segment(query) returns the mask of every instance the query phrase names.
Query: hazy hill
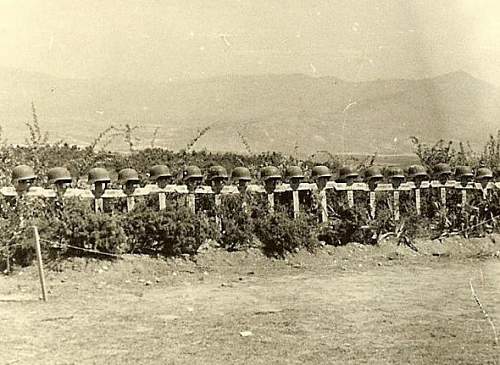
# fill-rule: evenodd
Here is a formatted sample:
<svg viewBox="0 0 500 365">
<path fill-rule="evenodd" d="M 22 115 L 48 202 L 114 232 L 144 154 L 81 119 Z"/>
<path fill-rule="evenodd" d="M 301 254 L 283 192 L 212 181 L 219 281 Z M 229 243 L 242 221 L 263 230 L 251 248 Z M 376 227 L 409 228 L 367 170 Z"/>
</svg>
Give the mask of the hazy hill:
<svg viewBox="0 0 500 365">
<path fill-rule="evenodd" d="M 50 131 L 52 140 L 63 139 L 73 143 L 87 144 L 106 126 L 128 123 L 143 125 L 137 133 L 143 146 L 149 145 L 155 128 L 160 127 L 155 144 L 175 149 L 182 148 L 196 133 L 197 129 L 210 125 L 210 130 L 195 147 L 216 150 L 244 151 L 244 146 L 237 132 L 244 136 L 253 151 L 274 150 L 289 152 L 297 145 L 301 153 L 312 153 L 318 150 L 341 152 L 345 149 L 349 152 L 405 153 L 410 151 L 408 137 L 415 134 L 431 142 L 439 138 L 469 140 L 476 145 L 482 143 L 490 133 L 500 128 L 500 94 L 496 88 L 461 71 L 423 80 L 385 80 L 357 83 L 348 82 L 332 77 L 315 78 L 297 74 L 287 75 L 229 76 L 182 82 L 154 83 L 111 80 L 79 80 L 59 79 L 45 75 L 0 68 L 0 122 L 10 142 L 22 142 L 27 132 L 23 123 L 31 118 L 30 100 L 35 102 L 42 129 Z M 124 144 L 117 141 L 115 148 L 125 148 Z"/>
</svg>

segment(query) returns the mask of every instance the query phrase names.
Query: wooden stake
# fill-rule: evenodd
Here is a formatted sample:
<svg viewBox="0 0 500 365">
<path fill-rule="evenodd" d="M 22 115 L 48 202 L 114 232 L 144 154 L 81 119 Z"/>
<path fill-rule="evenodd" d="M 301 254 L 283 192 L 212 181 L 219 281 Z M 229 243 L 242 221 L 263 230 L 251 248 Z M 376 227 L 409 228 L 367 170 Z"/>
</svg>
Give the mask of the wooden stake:
<svg viewBox="0 0 500 365">
<path fill-rule="evenodd" d="M 466 189 L 462 189 L 461 192 L 461 211 L 464 212 L 466 208 L 467 198 L 467 193 Z"/>
<path fill-rule="evenodd" d="M 416 188 L 415 191 L 415 199 L 416 209 L 417 215 L 421 215 L 421 193 L 420 188 Z"/>
<path fill-rule="evenodd" d="M 324 189 L 320 191 L 320 197 L 321 217 L 321 222 L 324 223 L 328 221 L 328 217 L 327 202 L 326 190 Z"/>
<path fill-rule="evenodd" d="M 274 193 L 270 193 L 268 194 L 267 195 L 268 203 L 269 207 L 269 211 L 270 213 L 274 212 L 274 208 L 275 202 L 274 197 Z"/>
<path fill-rule="evenodd" d="M 218 209 L 221 205 L 221 195 L 219 194 L 215 194 L 214 197 L 214 204 L 216 208 L 217 213 L 215 217 L 216 221 L 216 224 L 219 229 L 219 231 L 222 231 L 222 222 L 221 218 L 218 213 L 219 209 Z"/>
<path fill-rule="evenodd" d="M 375 191 L 370 191 L 369 194 L 369 199 L 370 213 L 372 218 L 375 218 L 376 210 L 376 208 Z"/>
<path fill-rule="evenodd" d="M 5 249 L 6 270 L 6 273 L 9 274 L 10 274 L 11 270 L 10 261 L 10 248 L 8 244 L 7 245 Z"/>
<path fill-rule="evenodd" d="M 95 212 L 98 213 L 102 213 L 104 210 L 103 198 L 96 198 L 95 201 Z"/>
<path fill-rule="evenodd" d="M 166 194 L 162 192 L 158 194 L 159 202 L 159 210 L 165 210 L 166 208 Z"/>
<path fill-rule="evenodd" d="M 129 212 L 133 210 L 135 206 L 135 198 L 132 196 L 127 196 L 127 212 Z"/>
<path fill-rule="evenodd" d="M 195 194 L 193 193 L 188 193 L 187 196 L 187 204 L 189 208 L 192 212 L 192 213 L 196 213 L 195 198 Z"/>
<path fill-rule="evenodd" d="M 348 204 L 349 208 L 353 208 L 354 206 L 354 191 L 352 190 L 348 190 L 347 193 Z"/>
<path fill-rule="evenodd" d="M 440 187 L 440 191 L 441 203 L 443 206 L 444 208 L 446 205 L 446 188 L 444 187 Z"/>
<path fill-rule="evenodd" d="M 294 218 L 296 219 L 299 215 L 299 209 L 300 211 L 299 203 L 300 205 L 299 198 L 299 191 L 297 190 L 293 190 L 295 191 L 292 191 L 293 204 L 293 208 Z"/>
<path fill-rule="evenodd" d="M 36 226 L 33 226 L 35 242 L 35 246 L 37 259 L 38 263 L 38 268 L 39 274 L 42 293 L 42 297 L 43 301 L 47 301 L 47 297 L 45 281 L 43 266 L 41 251 L 39 234 Z"/>
<path fill-rule="evenodd" d="M 400 211 L 399 207 L 400 203 L 399 196 L 399 191 L 395 190 L 393 193 L 394 205 L 394 217 L 395 221 L 399 221 L 400 219 Z"/>
</svg>

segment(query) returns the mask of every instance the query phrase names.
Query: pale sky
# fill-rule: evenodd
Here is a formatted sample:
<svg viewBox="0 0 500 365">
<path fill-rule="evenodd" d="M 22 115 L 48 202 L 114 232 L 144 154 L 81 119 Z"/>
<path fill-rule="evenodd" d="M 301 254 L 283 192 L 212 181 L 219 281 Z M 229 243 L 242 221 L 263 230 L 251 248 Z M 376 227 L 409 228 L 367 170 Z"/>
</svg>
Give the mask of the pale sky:
<svg viewBox="0 0 500 365">
<path fill-rule="evenodd" d="M 0 0 L 0 66 L 40 72 L 62 77 L 77 78 L 116 78 L 163 81 L 229 74 L 301 73 L 313 76 L 334 76 L 355 81 L 382 78 L 422 78 L 460 69 L 500 86 L 500 0 L 335 0 L 325 1 L 221 0 L 84 0 Z"/>
</svg>

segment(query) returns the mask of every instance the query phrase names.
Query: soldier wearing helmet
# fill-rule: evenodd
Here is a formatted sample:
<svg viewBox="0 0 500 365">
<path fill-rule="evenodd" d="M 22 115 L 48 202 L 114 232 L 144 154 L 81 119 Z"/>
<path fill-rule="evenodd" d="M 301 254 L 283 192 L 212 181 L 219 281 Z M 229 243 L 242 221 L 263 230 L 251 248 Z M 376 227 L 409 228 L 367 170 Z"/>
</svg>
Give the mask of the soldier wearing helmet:
<svg viewBox="0 0 500 365">
<path fill-rule="evenodd" d="M 150 181 L 154 184 L 160 189 L 165 189 L 169 185 L 173 184 L 173 175 L 170 169 L 165 165 L 155 165 L 149 169 L 148 177 Z M 167 205 L 175 202 L 176 206 L 179 206 L 185 204 L 177 199 L 172 199 L 174 196 L 170 196 L 171 199 L 167 200 L 167 194 L 164 192 L 155 190 L 157 191 L 152 192 L 148 195 L 144 197 L 147 206 L 151 209 L 158 210 L 162 210 L 167 209 Z"/>
<path fill-rule="evenodd" d="M 289 186 L 292 190 L 281 191 L 275 194 L 275 204 L 278 210 L 286 212 L 290 217 L 294 217 L 294 194 L 297 194 L 300 209 L 303 198 L 304 199 L 307 192 L 306 190 L 298 191 L 300 183 L 304 180 L 304 175 L 302 169 L 298 166 L 289 166 L 285 171 L 284 178 L 285 182 L 289 184 Z"/>
<path fill-rule="evenodd" d="M 226 169 L 222 166 L 218 165 L 213 165 L 215 166 L 210 167 L 208 171 L 207 181 L 212 188 L 215 194 L 220 194 L 227 182 L 229 177 Z"/>
<path fill-rule="evenodd" d="M 280 171 L 274 166 L 267 166 L 263 168 L 262 168 L 260 173 L 261 179 L 264 183 L 265 190 L 270 194 L 274 192 L 276 188 L 277 185 L 281 183 L 282 179 L 282 177 Z"/>
<path fill-rule="evenodd" d="M 139 175 L 135 169 L 130 168 L 126 168 L 119 171 L 118 176 L 118 182 L 122 188 L 123 192 L 127 195 L 132 195 L 139 185 L 140 181 Z"/>
<path fill-rule="evenodd" d="M 291 166 L 287 168 L 285 175 L 286 180 L 289 184 L 292 189 L 293 190 L 297 190 L 300 184 L 303 180 L 304 179 L 304 175 L 302 169 L 298 166 Z"/>
<path fill-rule="evenodd" d="M 111 182 L 110 176 L 108 172 L 105 168 L 96 167 L 89 170 L 88 175 L 88 182 L 90 186 L 91 191 L 94 196 L 93 205 L 92 207 L 94 211 L 99 212 L 104 212 L 109 213 L 113 211 L 113 206 L 112 202 L 107 199 L 101 200 L 105 192 L 108 188 Z M 99 205 L 101 201 L 102 202 L 102 206 Z"/>
<path fill-rule="evenodd" d="M 344 166 L 339 169 L 337 178 L 335 181 L 339 183 L 344 183 L 348 185 L 352 185 L 354 182 L 359 176 L 359 174 L 350 166 Z"/>
<path fill-rule="evenodd" d="M 58 196 L 63 196 L 67 189 L 70 187 L 73 180 L 69 171 L 69 170 L 63 167 L 55 167 L 50 169 L 47 173 L 48 184 L 54 188 Z"/>
<path fill-rule="evenodd" d="M 374 190 L 383 179 L 383 175 L 379 167 L 375 166 L 371 166 L 366 169 L 364 175 L 364 180 L 368 185 L 370 189 L 370 190 Z"/>
<path fill-rule="evenodd" d="M 236 184 L 240 193 L 240 194 L 246 191 L 247 187 L 251 180 L 251 175 L 249 170 L 245 167 L 238 167 L 234 168 L 231 174 L 231 178 L 232 182 Z"/>
<path fill-rule="evenodd" d="M 428 180 L 429 176 L 425 168 L 421 165 L 410 165 L 408 169 L 408 174 L 409 180 L 413 182 L 418 189 L 421 186 L 422 182 Z"/>
<path fill-rule="evenodd" d="M 409 192 L 410 197 L 407 202 L 402 204 L 403 209 L 401 209 L 402 214 L 410 215 L 414 214 L 417 220 L 419 215 L 422 219 L 429 218 L 431 214 L 430 205 L 432 202 L 432 198 L 431 189 L 427 188 L 425 189 L 421 189 L 422 183 L 429 180 L 429 175 L 425 167 L 421 165 L 412 165 L 408 167 L 408 179 L 415 185 L 415 189 L 413 189 Z M 407 211 L 403 210 L 407 207 Z"/>
<path fill-rule="evenodd" d="M 387 168 L 386 172 L 388 184 L 389 183 L 392 185 L 394 189 L 398 189 L 405 179 L 405 176 L 403 170 L 399 167 L 396 166 L 392 166 Z"/>
<path fill-rule="evenodd" d="M 447 219 L 451 224 L 450 228 L 456 230 L 463 230 L 466 225 L 470 222 L 471 214 L 474 214 L 475 208 L 472 203 L 474 197 L 473 190 L 466 189 L 469 184 L 474 179 L 474 175 L 471 166 L 456 166 L 454 176 L 456 182 L 458 182 L 454 189 L 449 189 L 447 192 Z"/>
<path fill-rule="evenodd" d="M 213 165 L 208 168 L 206 180 L 207 183 L 215 194 L 203 194 L 198 197 L 197 210 L 201 210 L 209 217 L 215 220 L 216 225 L 222 230 L 223 226 L 224 213 L 222 207 L 223 197 L 221 193 L 229 178 L 226 168 L 220 165 Z"/>
<path fill-rule="evenodd" d="M 457 166 L 455 170 L 455 179 L 460 182 L 461 186 L 465 187 L 469 183 L 473 181 L 474 175 L 471 167 L 469 166 Z"/>
<path fill-rule="evenodd" d="M 470 231 L 482 236 L 486 233 L 491 233 L 493 228 L 491 223 L 495 214 L 495 205 L 494 201 L 495 197 L 495 193 L 493 189 L 489 189 L 489 184 L 493 179 L 493 174 L 492 170 L 486 167 L 481 167 L 477 169 L 475 176 L 475 189 L 467 192 L 472 196 L 470 204 L 476 211 L 474 215 L 473 215 L 475 223 L 473 229 Z"/>
<path fill-rule="evenodd" d="M 476 172 L 475 180 L 480 183 L 483 189 L 485 189 L 490 181 L 492 181 L 494 176 L 492 170 L 486 167 L 480 167 Z"/>
<path fill-rule="evenodd" d="M 17 226 L 23 226 L 27 220 L 37 217 L 40 213 L 45 212 L 45 202 L 41 199 L 30 199 L 28 194 L 32 188 L 34 182 L 37 177 L 32 167 L 25 165 L 17 165 L 12 171 L 11 176 L 11 180 L 17 195 L 10 197 L 6 197 L 8 205 L 4 207 L 6 211 L 0 212 L 7 215 L 14 214 L 14 219 L 18 222 L 14 223 Z"/>
<path fill-rule="evenodd" d="M 452 174 L 452 171 L 450 166 L 446 163 L 439 163 L 435 165 L 434 170 L 434 178 L 440 182 L 443 186 L 449 180 Z"/>
<path fill-rule="evenodd" d="M 51 214 L 52 212 L 56 218 L 62 218 L 64 207 L 64 201 L 63 197 L 67 190 L 71 185 L 73 180 L 70 173 L 66 168 L 62 167 L 55 167 L 50 169 L 47 173 L 47 182 L 48 186 L 52 188 L 56 193 L 56 198 L 52 200 L 51 204 L 52 208 Z"/>
<path fill-rule="evenodd" d="M 321 165 L 317 165 L 312 168 L 311 173 L 311 179 L 316 183 L 318 190 L 322 190 L 326 187 L 327 183 L 331 178 L 332 175 L 330 170 L 327 166 Z"/>
<path fill-rule="evenodd" d="M 11 177 L 12 183 L 15 189 L 18 194 L 23 194 L 28 192 L 34 181 L 37 177 L 32 167 L 25 165 L 17 165 L 12 171 Z"/>
<path fill-rule="evenodd" d="M 118 181 L 117 181 L 126 197 L 127 198 L 121 197 L 113 200 L 114 206 L 114 210 L 121 213 L 125 213 L 129 212 L 134 209 L 137 199 L 143 199 L 141 198 L 133 196 L 134 193 L 139 186 L 140 180 L 139 176 L 136 170 L 131 168 L 126 168 L 118 171 Z"/>
<path fill-rule="evenodd" d="M 203 175 L 200 168 L 194 165 L 190 165 L 185 167 L 183 171 L 182 180 L 186 185 L 189 191 L 193 193 L 196 188 L 196 187 L 200 186 L 203 180 Z"/>
<path fill-rule="evenodd" d="M 172 182 L 173 177 L 171 173 L 169 168 L 165 165 L 155 165 L 150 169 L 149 173 L 149 177 L 152 182 L 156 183 L 159 188 L 163 189 Z"/>
<path fill-rule="evenodd" d="M 108 171 L 104 168 L 96 167 L 89 170 L 88 175 L 88 182 L 91 186 L 91 190 L 95 197 L 97 198 L 101 198 L 107 188 L 108 188 L 111 181 Z"/>
</svg>

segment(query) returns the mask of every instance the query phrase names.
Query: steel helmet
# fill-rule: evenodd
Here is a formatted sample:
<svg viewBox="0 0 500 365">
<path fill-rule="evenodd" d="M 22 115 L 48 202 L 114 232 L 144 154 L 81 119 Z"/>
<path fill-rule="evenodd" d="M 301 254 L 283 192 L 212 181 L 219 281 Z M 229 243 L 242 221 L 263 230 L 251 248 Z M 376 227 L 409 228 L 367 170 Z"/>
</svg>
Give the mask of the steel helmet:
<svg viewBox="0 0 500 365">
<path fill-rule="evenodd" d="M 302 169 L 298 166 L 291 166 L 287 168 L 285 175 L 287 179 L 303 179 L 304 177 L 304 175 Z"/>
<path fill-rule="evenodd" d="M 421 177 L 424 178 L 428 177 L 428 174 L 425 168 L 421 165 L 411 165 L 408 169 L 408 176 L 411 178 Z"/>
<path fill-rule="evenodd" d="M 476 179 L 489 179 L 493 178 L 493 174 L 492 170 L 486 167 L 482 167 L 478 169 L 476 173 Z"/>
<path fill-rule="evenodd" d="M 172 177 L 172 175 L 169 169 L 166 165 L 156 165 L 150 168 L 149 175 L 151 180 L 155 181 L 159 178 L 166 177 Z"/>
<path fill-rule="evenodd" d="M 53 184 L 59 182 L 72 182 L 72 178 L 70 173 L 67 168 L 61 167 L 56 167 L 52 168 L 48 171 L 47 176 L 49 184 Z"/>
<path fill-rule="evenodd" d="M 365 170 L 365 175 L 364 173 L 365 180 L 369 181 L 374 180 L 379 180 L 383 179 L 383 176 L 379 167 L 375 166 L 371 166 Z"/>
<path fill-rule="evenodd" d="M 27 180 L 32 180 L 36 178 L 37 177 L 32 167 L 25 165 L 17 165 L 12 171 L 11 177 L 13 182 Z"/>
<path fill-rule="evenodd" d="M 267 166 L 261 169 L 261 178 L 264 182 L 265 181 L 272 179 L 281 179 L 282 176 L 281 175 L 280 171 L 274 166 Z"/>
<path fill-rule="evenodd" d="M 360 175 L 350 166 L 344 166 L 340 168 L 338 174 L 338 179 L 356 178 Z"/>
<path fill-rule="evenodd" d="M 403 170 L 399 167 L 395 166 L 390 166 L 392 167 L 387 168 L 387 177 L 390 178 L 404 179 L 405 177 Z"/>
<path fill-rule="evenodd" d="M 210 167 L 208 173 L 208 180 L 214 180 L 219 179 L 224 180 L 228 179 L 228 175 L 227 171 L 224 167 L 219 165 L 215 165 L 215 166 Z"/>
<path fill-rule="evenodd" d="M 250 181 L 251 179 L 251 175 L 249 169 L 245 167 L 235 167 L 232 172 L 231 177 L 233 181 Z"/>
<path fill-rule="evenodd" d="M 314 166 L 311 171 L 311 178 L 313 178 L 314 179 L 323 177 L 324 178 L 330 178 L 332 175 L 330 170 L 327 166 L 321 165 L 316 165 L 318 166 Z"/>
<path fill-rule="evenodd" d="M 450 165 L 446 163 L 437 163 L 434 168 L 434 172 L 436 176 L 447 175 L 451 175 L 452 173 L 452 171 Z"/>
<path fill-rule="evenodd" d="M 109 183 L 111 180 L 108 172 L 105 168 L 95 167 L 97 168 L 92 168 L 88 173 L 88 180 L 89 184 L 93 184 L 97 182 Z"/>
<path fill-rule="evenodd" d="M 187 181 L 191 179 L 202 179 L 203 175 L 200 168 L 199 167 L 194 165 L 190 165 L 185 168 L 183 172 L 183 181 Z"/>
<path fill-rule="evenodd" d="M 458 178 L 469 177 L 473 177 L 474 175 L 472 171 L 471 167 L 467 166 L 457 166 L 455 170 L 455 177 Z"/>
<path fill-rule="evenodd" d="M 140 179 L 136 170 L 131 168 L 127 168 L 120 170 L 118 174 L 118 181 L 120 185 L 124 185 L 130 182 L 135 183 L 139 183 Z"/>
</svg>

